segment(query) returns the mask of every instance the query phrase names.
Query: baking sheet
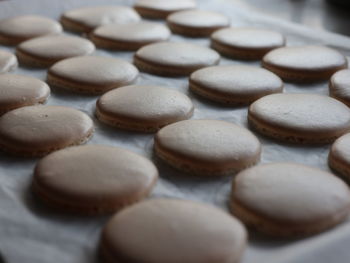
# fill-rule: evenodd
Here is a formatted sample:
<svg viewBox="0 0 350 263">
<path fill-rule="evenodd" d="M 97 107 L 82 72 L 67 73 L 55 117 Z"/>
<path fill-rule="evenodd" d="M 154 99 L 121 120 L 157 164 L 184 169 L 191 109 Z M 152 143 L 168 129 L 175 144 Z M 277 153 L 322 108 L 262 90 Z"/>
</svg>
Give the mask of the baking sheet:
<svg viewBox="0 0 350 263">
<path fill-rule="evenodd" d="M 95 255 L 101 228 L 109 217 L 79 217 L 50 212 L 33 199 L 30 189 L 32 172 L 37 159 L 21 159 L 0 154 L 0 252 L 7 263 L 46 263 L 50 262 L 71 263 L 91 263 L 100 262 Z M 350 220 L 339 226 L 322 234 L 305 239 L 284 241 L 267 238 L 251 232 L 249 244 L 242 261 L 244 263 L 314 263 L 350 263 L 350 253 L 348 248 L 350 243 Z M 312 30 L 298 25 L 268 17 L 249 9 L 245 5 L 227 0 L 198 0 L 201 9 L 220 11 L 231 17 L 232 26 L 250 26 L 274 29 L 283 33 L 287 38 L 287 45 L 322 44 L 336 48 L 345 55 L 350 56 L 350 38 L 326 32 Z M 153 193 L 153 197 L 173 197 L 206 202 L 227 209 L 231 177 L 213 179 L 184 176 L 161 163 L 157 162 L 160 173 L 160 179 Z M 96 143 L 123 147 L 152 158 L 153 135 L 127 132 L 108 127 L 99 123 L 94 116 L 96 96 L 83 96 L 52 89 L 52 94 L 48 102 L 49 105 L 67 105 L 83 111 L 95 120 L 96 132 L 89 144 Z M 136 83 L 163 85 L 183 92 L 191 97 L 195 106 L 194 119 L 220 119 L 236 123 L 246 127 L 247 107 L 233 108 L 219 106 L 200 99 L 187 91 L 187 78 L 164 78 L 142 73 Z M 40 14 L 57 18 L 65 10 L 87 5 L 120 4 L 131 5 L 133 1 L 103 0 L 98 1 L 86 0 L 15 0 L 0 3 L 0 19 L 22 14 Z M 261 163 L 281 161 L 291 161 L 305 164 L 328 170 L 327 161 L 329 145 L 312 147 L 296 146 L 279 143 L 259 136 L 263 146 Z M 301 85 L 285 84 L 285 92 L 294 93 L 311 93 L 328 94 L 327 82 L 309 85 Z M 44 80 L 46 76 L 46 70 L 34 70 L 19 68 L 14 73 L 34 76 Z M 123 58 L 132 62 L 132 52 L 110 52 L 98 50 L 96 54 Z M 203 45 L 209 45 L 208 39 L 187 39 L 173 35 L 171 41 L 189 41 Z M 223 59 L 219 64 L 249 64 L 258 66 L 259 62 L 246 62 Z M 6 49 L 13 50 L 12 48 L 0 47 Z"/>
</svg>

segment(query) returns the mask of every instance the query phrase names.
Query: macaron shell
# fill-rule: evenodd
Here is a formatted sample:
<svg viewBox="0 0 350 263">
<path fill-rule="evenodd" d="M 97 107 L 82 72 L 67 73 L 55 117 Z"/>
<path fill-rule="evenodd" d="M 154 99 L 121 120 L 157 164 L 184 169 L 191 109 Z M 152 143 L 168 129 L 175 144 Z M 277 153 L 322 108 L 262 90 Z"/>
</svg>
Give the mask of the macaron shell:
<svg viewBox="0 0 350 263">
<path fill-rule="evenodd" d="M 112 218 L 103 230 L 100 247 L 102 256 L 109 262 L 142 262 L 157 263 L 166 262 L 170 263 L 185 262 L 201 263 L 222 262 L 238 262 L 244 251 L 246 240 L 246 231 L 239 221 L 219 209 L 206 205 L 190 201 L 166 199 L 154 199 L 139 203 L 123 210 Z"/>
<path fill-rule="evenodd" d="M 47 17 L 32 15 L 24 15 L 10 18 L 0 21 L 0 43 L 7 45 L 16 45 L 28 39 L 40 36 L 51 34 L 57 34 L 62 32 L 62 27 L 58 22 Z"/>
<path fill-rule="evenodd" d="M 262 63 L 263 67 L 264 67 L 280 76 L 282 79 L 290 81 L 297 81 L 306 82 L 328 80 L 336 71 L 349 67 L 346 58 L 336 50 L 323 46 L 298 46 L 296 47 L 282 47 L 271 51 L 264 56 Z"/>
<path fill-rule="evenodd" d="M 171 34 L 169 29 L 164 25 L 159 23 L 145 22 L 136 23 L 121 25 L 107 25 L 97 28 L 90 36 L 91 40 L 99 47 L 103 48 L 119 50 L 136 50 L 141 47 L 148 44 L 156 42 L 165 41 L 169 38 Z"/>
<path fill-rule="evenodd" d="M 126 129 L 148 132 L 153 132 L 168 124 L 187 119 L 191 117 L 194 109 L 191 100 L 185 95 L 175 90 L 158 86 L 125 86 L 105 93 L 97 102 L 96 113 L 99 120 L 107 124 Z"/>
<path fill-rule="evenodd" d="M 70 147 L 53 153 L 40 160 L 36 166 L 33 181 L 33 189 L 40 199 L 49 205 L 60 209 L 65 212 L 70 212 L 86 214 L 96 214 L 112 212 L 116 211 L 147 196 L 152 189 L 158 177 L 158 173 L 156 167 L 147 159 L 137 154 L 121 148 L 99 145 L 83 145 L 85 146 Z"/>
<path fill-rule="evenodd" d="M 51 35 L 49 36 L 39 37 L 22 42 L 16 49 L 16 53 L 19 59 L 20 63 L 28 66 L 39 67 L 45 67 L 50 66 L 56 62 L 60 60 L 65 59 L 71 57 L 87 55 L 91 54 L 95 51 L 95 47 L 93 43 L 86 39 L 79 37 L 72 36 L 66 35 Z"/>
<path fill-rule="evenodd" d="M 211 100 L 226 104 L 235 105 L 249 104 L 259 98 L 274 93 L 278 93 L 283 91 L 283 83 L 278 76 L 264 69 L 250 66 L 234 65 L 226 65 L 224 66 L 214 66 L 201 69 L 191 74 L 189 81 L 189 88 L 194 92 L 210 100 Z"/>
<path fill-rule="evenodd" d="M 0 117 L 0 146 L 4 151 L 23 156 L 43 156 L 50 152 L 73 145 L 81 144 L 85 142 L 92 136 L 94 128 L 92 120 L 84 113 L 73 108 L 58 106 L 29 106 L 13 110 Z"/>
<path fill-rule="evenodd" d="M 134 64 L 142 71 L 152 74 L 170 76 L 182 76 L 187 75 L 200 68 L 218 64 L 221 56 L 215 51 L 205 47 L 188 43 L 162 42 L 160 43 L 151 44 L 143 47 L 137 51 L 134 57 Z"/>
<path fill-rule="evenodd" d="M 18 62 L 16 56 L 13 54 L 4 50 L 0 50 L 0 74 L 6 73 L 14 70 L 18 66 Z"/>
<path fill-rule="evenodd" d="M 49 69 L 47 79 L 48 79 L 48 83 L 59 88 L 67 89 L 76 92 L 94 94 L 102 93 L 115 88 L 133 83 L 138 76 L 138 69 L 130 63 L 121 59 L 108 57 L 96 56 L 82 56 L 78 57 L 70 58 L 57 62 Z"/>
<path fill-rule="evenodd" d="M 50 89 L 48 85 L 44 82 L 40 80 L 35 78 L 22 75 L 4 74 L 0 76 L 0 115 L 10 110 L 21 107 L 26 106 L 44 103 L 50 94 Z"/>
<path fill-rule="evenodd" d="M 329 85 L 329 90 L 330 96 L 331 96 L 341 101 L 347 105 L 350 106 L 350 70 L 346 69 L 337 72 L 331 77 Z"/>
<path fill-rule="evenodd" d="M 232 208 L 232 212 L 247 224 L 253 226 L 258 230 L 270 235 L 283 236 L 294 236 L 314 234 L 325 230 L 339 223 L 345 219 L 350 210 L 350 191 L 347 185 L 337 177 L 329 173 L 313 168 L 297 164 L 289 163 L 272 163 L 253 167 L 243 171 L 236 176 L 233 182 L 231 202 Z"/>
<path fill-rule="evenodd" d="M 344 178 L 348 182 L 350 182 L 350 134 L 348 133 L 347 133 L 336 140 L 331 147 L 328 159 L 330 168 L 331 168 Z"/>
<path fill-rule="evenodd" d="M 123 6 L 95 6 L 93 7 L 86 7 L 70 10 L 64 13 L 61 17 L 61 22 L 65 29 L 70 31 L 77 32 L 83 32 L 87 33 L 96 28 L 103 25 L 112 24 L 123 24 L 132 23 L 140 21 L 140 17 L 136 11 L 129 7 Z"/>
<path fill-rule="evenodd" d="M 258 131 L 266 136 L 294 143 L 329 143 L 350 130 L 350 109 L 344 104 L 332 98 L 326 96 L 313 94 L 272 94 L 259 99 L 249 106 L 248 120 L 251 126 Z"/>
<path fill-rule="evenodd" d="M 216 120 L 185 120 L 166 126 L 156 133 L 154 149 L 158 157 L 176 168 L 192 174 L 203 175 L 227 175 L 235 173 L 258 162 L 260 158 L 261 148 L 259 140 L 248 130 L 244 128 L 228 122 Z"/>
</svg>

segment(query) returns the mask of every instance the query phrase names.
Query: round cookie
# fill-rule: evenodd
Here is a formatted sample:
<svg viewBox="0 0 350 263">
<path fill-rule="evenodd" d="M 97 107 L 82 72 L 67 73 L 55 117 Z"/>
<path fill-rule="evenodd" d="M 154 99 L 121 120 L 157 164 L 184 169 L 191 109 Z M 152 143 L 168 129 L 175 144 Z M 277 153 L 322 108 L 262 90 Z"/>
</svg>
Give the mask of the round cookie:
<svg viewBox="0 0 350 263">
<path fill-rule="evenodd" d="M 161 129 L 156 135 L 154 141 L 154 150 L 158 157 L 177 169 L 193 174 L 200 175 L 211 175 L 215 176 L 230 175 L 255 164 L 260 160 L 261 149 L 261 145 L 258 139 L 248 130 L 229 122 L 217 120 L 185 120 L 167 126 Z"/>
<path fill-rule="evenodd" d="M 273 73 L 264 69 L 250 66 L 238 65 L 226 65 L 224 66 L 214 66 L 201 69 L 192 73 L 189 79 L 189 86 L 190 90 L 201 96 L 210 100 L 224 104 L 233 105 L 244 105 L 249 104 L 259 98 L 269 94 L 283 92 L 283 83 L 280 78 Z"/>
<path fill-rule="evenodd" d="M 4 151 L 18 155 L 31 157 L 38 156 L 43 156 L 53 151 L 70 146 L 84 143 L 92 136 L 94 129 L 93 123 L 89 116 L 84 113 L 73 108 L 60 106 L 27 106 L 6 113 L 0 117 L 0 148 Z"/>
<path fill-rule="evenodd" d="M 32 77 L 21 75 L 8 74 L 0 75 L 0 114 L 4 114 L 8 111 L 18 108 L 32 105 L 45 103 L 50 94 L 50 89 L 48 85 L 44 82 L 38 79 Z"/>
<path fill-rule="evenodd" d="M 0 43 L 7 45 L 16 45 L 28 39 L 40 36 L 51 34 L 57 34 L 62 32 L 62 28 L 60 24 L 56 21 L 46 17 L 33 15 L 25 15 L 23 16 L 19 16 L 6 19 L 0 21 Z"/>
<path fill-rule="evenodd" d="M 142 16 L 147 18 L 156 19 L 164 19 L 170 14 L 174 12 L 190 9 L 192 9 L 196 7 L 196 1 L 194 0 L 166 0 L 168 1 L 160 0 L 139 0 L 135 3 L 134 7 L 137 12 Z"/>
<path fill-rule="evenodd" d="M 327 172 L 310 167 L 302 165 L 290 163 L 273 163 L 253 167 L 245 170 L 238 174 L 233 180 L 231 198 L 231 209 L 233 214 L 243 221 L 246 225 L 251 226 L 264 233 L 269 235 L 281 237 L 295 237 L 315 234 L 326 230 L 338 224 L 346 219 L 350 210 L 350 191 L 347 185 L 337 177 Z"/>
<path fill-rule="evenodd" d="M 50 35 L 31 39 L 21 43 L 16 50 L 16 54 L 20 63 L 26 66 L 33 67 L 48 67 L 52 65 L 58 61 L 62 60 L 66 58 L 78 56 L 88 55 L 94 52 L 95 48 L 94 44 L 90 41 L 86 39 L 80 37 L 65 35 Z"/>
<path fill-rule="evenodd" d="M 330 152 L 328 158 L 328 163 L 330 167 L 331 168 L 339 174 L 348 182 L 350 182 L 350 133 L 347 133 L 336 140 L 333 144 L 330 150 Z"/>
<path fill-rule="evenodd" d="M 145 132 L 154 132 L 167 125 L 182 120 L 189 119 L 192 115 L 194 110 L 192 102 L 186 95 L 174 90 L 159 86 L 126 86 L 107 92 L 98 99 L 96 106 L 96 114 L 98 119 L 102 122 L 122 129 Z"/>
<path fill-rule="evenodd" d="M 135 53 L 134 60 L 134 64 L 142 71 L 152 74 L 164 76 L 185 76 L 190 74 L 196 70 L 205 67 L 218 64 L 220 59 L 220 55 L 217 52 L 206 47 L 188 43 L 170 42 L 158 43 L 150 44 L 141 48 Z"/>
<path fill-rule="evenodd" d="M 49 154 L 38 162 L 35 168 L 32 186 L 34 193 L 44 202 L 48 205 L 64 212 L 93 215 L 115 212 L 124 207 L 140 200 L 148 196 L 156 182 L 158 177 L 158 172 L 154 164 L 144 157 L 124 149 L 114 147 L 98 145 L 85 145 L 83 146 L 71 147 Z"/>
<path fill-rule="evenodd" d="M 350 70 L 346 69 L 345 69 L 335 73 L 331 78 L 329 84 L 329 90 L 330 96 L 331 96 L 341 101 L 350 107 Z"/>
<path fill-rule="evenodd" d="M 248 60 L 258 60 L 262 58 L 265 54 L 274 49 L 285 45 L 285 39 L 283 35 L 278 32 L 264 29 L 252 28 L 225 28 L 214 32 L 211 36 L 211 47 L 216 50 L 222 55 L 227 57 Z"/>
<path fill-rule="evenodd" d="M 222 14 L 217 12 L 200 10 L 186 10 L 178 12 L 172 14 L 167 17 L 167 23 L 172 32 L 176 34 L 193 37 L 207 37 L 211 35 L 215 31 L 222 28 L 230 26 L 230 22 L 229 18 Z"/>
<path fill-rule="evenodd" d="M 278 75 L 283 79 L 287 81 L 302 82 L 310 82 L 327 80 L 337 71 L 348 67 L 346 58 L 336 50 L 323 46 L 300 46 L 296 47 L 283 47 L 272 50 L 263 57 L 262 66 Z"/>
<path fill-rule="evenodd" d="M 98 28 L 94 30 L 90 37 L 90 38 L 98 47 L 103 48 L 115 50 L 121 50 L 132 51 L 136 50 L 145 45 L 156 42 L 165 41 L 169 38 L 171 34 L 168 28 L 162 24 L 158 23 L 146 22 L 140 22 L 138 23 L 127 24 L 121 25 L 106 25 Z"/>
<path fill-rule="evenodd" d="M 140 21 L 140 17 L 136 11 L 129 7 L 125 6 L 95 6 L 91 7 L 85 7 L 71 10 L 67 11 L 62 15 L 60 20 L 63 26 L 66 30 L 81 33 L 88 33 L 94 29 L 100 26 L 110 24 L 123 24 L 134 23 Z"/>
<path fill-rule="evenodd" d="M 245 228 L 239 221 L 225 212 L 215 207 L 191 201 L 168 199 L 152 199 L 131 206 L 116 214 L 107 224 L 103 230 L 100 243 L 100 253 L 104 262 L 115 263 L 137 262 L 158 263 L 163 262 L 170 263 L 189 262 L 193 263 L 234 262 L 239 262 L 243 254 L 246 245 L 247 235 Z"/>
<path fill-rule="evenodd" d="M 12 71 L 16 69 L 18 65 L 18 63 L 17 59 L 15 55 L 9 52 L 4 50 L 0 50 L 0 74 L 6 73 Z"/>
<path fill-rule="evenodd" d="M 319 144 L 326 143 L 330 143 L 340 136 L 350 131 L 350 109 L 342 103 L 334 99 L 327 96 L 312 94 L 272 94 L 259 99 L 252 104 L 249 109 L 248 116 L 249 124 L 256 130 L 266 136 L 293 143 Z"/>
<path fill-rule="evenodd" d="M 139 73 L 136 67 L 130 63 L 121 59 L 109 57 L 95 56 L 82 56 L 80 57 L 76 57 L 65 59 L 56 63 L 48 70 L 47 79 L 48 83 L 56 87 L 69 90 L 80 93 L 91 94 L 100 94 L 112 89 L 131 84 L 135 81 Z"/>
</svg>

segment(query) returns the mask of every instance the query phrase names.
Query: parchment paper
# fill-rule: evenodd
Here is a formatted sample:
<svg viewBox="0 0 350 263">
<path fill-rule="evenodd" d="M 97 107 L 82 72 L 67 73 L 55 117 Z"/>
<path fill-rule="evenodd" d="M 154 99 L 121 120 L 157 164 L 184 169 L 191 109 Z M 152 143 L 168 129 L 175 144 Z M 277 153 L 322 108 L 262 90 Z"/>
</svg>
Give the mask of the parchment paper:
<svg viewBox="0 0 350 263">
<path fill-rule="evenodd" d="M 96 256 L 96 250 L 101 229 L 108 217 L 79 217 L 50 212 L 33 198 L 30 188 L 33 168 L 38 159 L 22 159 L 0 154 L 0 251 L 7 263 L 88 263 L 99 262 Z M 298 240 L 280 241 L 267 238 L 250 232 L 250 242 L 243 259 L 243 263 L 350 263 L 350 221 L 320 235 Z M 233 26 L 250 26 L 274 29 L 283 33 L 287 38 L 288 45 L 317 44 L 327 45 L 336 48 L 346 55 L 350 56 L 350 38 L 330 33 L 308 29 L 298 25 L 264 16 L 249 9 L 242 4 L 230 2 L 229 0 L 198 0 L 202 9 L 221 11 L 230 17 Z M 163 196 L 181 198 L 209 203 L 227 209 L 231 178 L 221 178 L 207 179 L 184 176 L 163 164 L 157 162 L 161 177 L 152 196 L 157 197 Z M 94 116 L 95 102 L 98 97 L 77 95 L 72 93 L 53 90 L 48 105 L 67 105 L 83 111 L 95 120 L 96 133 L 90 142 L 124 147 L 153 159 L 152 153 L 153 135 L 127 132 L 108 127 L 99 123 Z M 220 119 L 246 126 L 247 107 L 235 108 L 223 107 L 204 101 L 188 92 L 187 78 L 162 78 L 142 73 L 137 83 L 163 85 L 183 92 L 191 97 L 196 108 L 193 119 Z M 120 4 L 132 5 L 132 1 L 103 0 L 98 1 L 86 0 L 15 0 L 0 3 L 0 19 L 22 14 L 41 14 L 56 18 L 65 10 L 87 5 Z M 263 144 L 262 163 L 281 161 L 291 161 L 305 164 L 328 170 L 327 157 L 330 145 L 309 147 L 286 145 L 258 136 Z M 285 84 L 285 92 L 294 93 L 313 93 L 328 94 L 327 82 L 310 85 L 301 85 Z M 44 79 L 47 71 L 18 68 L 14 73 L 29 75 Z M 111 52 L 99 50 L 95 54 L 119 57 L 131 61 L 133 53 Z M 189 41 L 203 45 L 209 45 L 208 39 L 186 39 L 174 35 L 171 40 L 176 41 Z M 223 59 L 220 64 L 249 64 L 259 66 L 258 62 L 246 62 Z M 0 47 L 4 49 L 14 50 L 12 48 Z"/>
</svg>

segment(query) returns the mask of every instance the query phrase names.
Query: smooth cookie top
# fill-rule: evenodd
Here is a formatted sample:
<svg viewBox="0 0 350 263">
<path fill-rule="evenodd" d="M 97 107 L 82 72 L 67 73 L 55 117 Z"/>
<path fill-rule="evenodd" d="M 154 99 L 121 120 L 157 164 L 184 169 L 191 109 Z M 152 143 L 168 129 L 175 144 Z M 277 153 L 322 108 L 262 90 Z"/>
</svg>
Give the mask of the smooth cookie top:
<svg viewBox="0 0 350 263">
<path fill-rule="evenodd" d="M 8 74 L 0 75 L 0 113 L 2 113 L 12 109 L 28 105 L 33 105 L 46 100 L 50 94 L 50 89 L 48 85 L 44 82 L 38 79 L 32 77 L 21 75 Z"/>
<path fill-rule="evenodd" d="M 245 229 L 239 221 L 225 212 L 214 207 L 199 203 L 188 201 L 169 199 L 152 199 L 132 206 L 123 210 L 112 218 L 106 226 L 102 235 L 102 244 L 101 249 L 107 259 L 128 262 L 140 262 L 159 263 L 163 262 L 172 263 L 184 262 L 203 263 L 211 263 L 220 260 L 220 262 L 238 262 L 244 251 L 247 235 Z"/>
<path fill-rule="evenodd" d="M 86 141 L 91 135 L 93 131 L 93 123 L 89 116 L 82 112 L 73 108 L 60 106 L 29 106 L 13 110 L 0 117 L 0 145 L 7 150 L 16 153 L 26 155 L 42 155 L 48 152 L 75 144 L 79 144 Z"/>
<path fill-rule="evenodd" d="M 141 48 L 136 52 L 135 56 L 141 60 L 160 66 L 177 67 L 194 67 L 192 68 L 208 66 L 218 63 L 220 59 L 220 55 L 215 51 L 206 47 L 188 43 L 174 42 L 164 42 L 160 43 L 156 43 L 145 46 Z"/>
<path fill-rule="evenodd" d="M 49 34 L 56 34 L 62 32 L 62 28 L 60 24 L 56 21 L 46 17 L 33 15 L 25 15 L 23 16 L 19 16 L 10 18 L 0 21 L 0 35 L 5 38 L 8 37 L 12 40 L 14 45 L 30 38 L 36 37 Z"/>
<path fill-rule="evenodd" d="M 17 67 L 18 63 L 17 59 L 15 55 L 9 52 L 4 50 L 0 50 L 0 74 L 9 72 L 10 71 L 11 71 Z"/>
<path fill-rule="evenodd" d="M 345 163 L 346 166 L 350 166 L 350 133 L 348 133 L 338 138 L 333 144 L 330 151 L 330 155 L 337 160 L 341 161 L 341 162 Z"/>
<path fill-rule="evenodd" d="M 104 115 L 112 119 L 125 119 L 132 122 L 163 126 L 170 123 L 189 118 L 193 112 L 193 105 L 190 99 L 185 95 L 175 90 L 159 86 L 125 86 L 105 93 L 97 102 L 97 109 Z"/>
<path fill-rule="evenodd" d="M 70 147 L 50 154 L 39 161 L 35 168 L 34 179 L 35 186 L 48 196 L 58 200 L 71 206 L 89 207 L 99 205 L 103 206 L 119 204 L 123 206 L 137 200 L 145 195 L 151 188 L 154 184 L 158 176 L 157 170 L 153 163 L 144 157 L 124 149 L 115 147 L 99 145 L 83 145 L 85 146 Z"/>
<path fill-rule="evenodd" d="M 200 10 L 188 10 L 184 11 L 177 12 L 172 14 L 167 17 L 167 22 L 170 23 L 181 26 L 190 27 L 195 29 L 198 28 L 224 27 L 229 26 L 230 22 L 229 18 L 224 15 L 220 13 L 210 11 Z"/>
<path fill-rule="evenodd" d="M 168 1 L 160 0 L 140 0 L 136 1 L 135 6 L 137 8 L 146 8 L 151 10 L 160 11 L 173 12 L 186 9 L 191 9 L 196 7 L 196 2 L 193 0 L 166 0 Z"/>
<path fill-rule="evenodd" d="M 350 129 L 350 109 L 345 105 L 337 100 L 327 96 L 312 94 L 272 94 L 261 98 L 253 103 L 249 109 L 249 117 L 260 123 L 260 125 L 268 125 L 274 129 L 292 133 L 314 136 L 339 136 Z"/>
<path fill-rule="evenodd" d="M 138 77 L 138 69 L 130 63 L 121 59 L 109 57 L 95 56 L 82 56 L 80 57 L 76 57 L 65 59 L 54 64 L 49 70 L 49 74 L 59 77 L 66 80 L 89 85 L 101 86 L 114 84 L 127 85 Z"/>
<path fill-rule="evenodd" d="M 285 44 L 285 39 L 283 35 L 277 32 L 269 30 L 254 28 L 225 28 L 219 30 L 212 34 L 211 38 L 216 41 L 223 44 L 237 48 L 246 49 L 270 49 L 282 46 Z"/>
<path fill-rule="evenodd" d="M 190 77 L 190 83 L 194 84 L 199 89 L 216 94 L 224 96 L 231 96 L 244 100 L 248 98 L 258 98 L 264 95 L 283 91 L 283 83 L 281 79 L 273 73 L 264 69 L 251 66 L 237 65 L 225 65 L 223 66 L 215 66 L 204 68 L 194 72 Z"/>
<path fill-rule="evenodd" d="M 341 100 L 348 105 L 350 105 L 350 70 L 346 69 L 345 69 L 335 73 L 331 78 L 330 81 L 329 90 L 330 88 L 330 93 L 332 96 Z"/>
<path fill-rule="evenodd" d="M 350 207 L 350 191 L 347 185 L 337 177 L 327 172 L 303 165 L 290 163 L 273 163 L 256 166 L 245 170 L 241 172 L 235 177 L 232 187 L 232 199 L 247 210 L 253 213 L 272 221 L 288 224 L 305 224 L 318 223 L 326 220 L 330 220 L 340 214 L 348 212 Z"/>
<path fill-rule="evenodd" d="M 80 37 L 65 35 L 50 35 L 31 39 L 21 43 L 17 48 L 20 51 L 26 54 L 36 57 L 55 60 L 62 59 L 70 57 L 81 56 L 90 54 L 94 52 L 95 48 L 94 44 L 90 41 L 86 39 Z"/>
</svg>

